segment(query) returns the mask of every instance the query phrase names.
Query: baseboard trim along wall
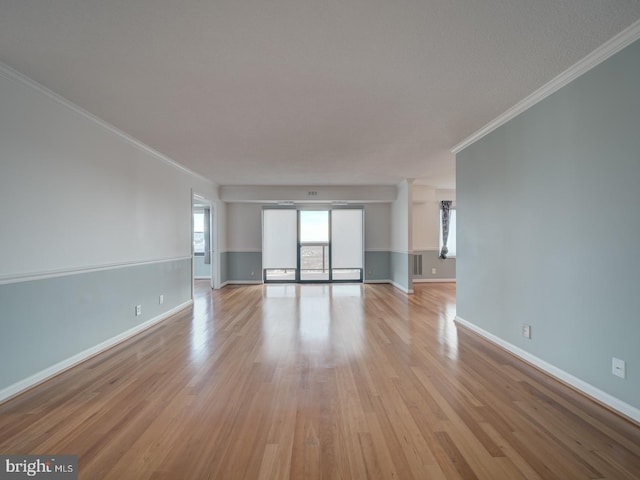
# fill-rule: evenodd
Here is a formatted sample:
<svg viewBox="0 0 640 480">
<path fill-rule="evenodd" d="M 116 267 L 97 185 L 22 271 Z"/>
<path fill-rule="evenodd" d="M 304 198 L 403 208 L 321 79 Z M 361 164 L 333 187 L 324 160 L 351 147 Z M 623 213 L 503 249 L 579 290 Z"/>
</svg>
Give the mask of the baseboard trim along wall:
<svg viewBox="0 0 640 480">
<path fill-rule="evenodd" d="M 635 423 L 640 424 L 640 410 L 630 405 L 557 367 L 504 340 L 485 330 L 465 320 L 456 315 L 455 321 L 461 326 L 468 329 L 527 363 L 571 387 L 595 401 L 627 418 Z"/>
<path fill-rule="evenodd" d="M 454 278 L 427 279 L 423 278 L 413 278 L 413 283 L 456 283 L 456 279 Z"/>
<path fill-rule="evenodd" d="M 393 281 L 388 279 L 384 280 L 366 280 L 362 283 L 369 284 L 391 284 L 391 285 L 405 293 L 410 294 L 414 293 L 413 289 L 408 290 L 403 286 Z M 224 287 L 228 285 L 256 285 L 264 283 L 260 281 L 238 281 L 230 280 L 221 284 L 220 288 Z M 440 280 L 424 280 L 427 282 L 455 282 L 455 279 L 447 280 L 442 279 Z"/>
<path fill-rule="evenodd" d="M 395 287 L 400 289 L 406 293 L 413 293 L 412 291 L 408 292 L 403 288 L 398 285 L 394 284 L 390 279 L 383 279 L 381 280 L 378 279 L 374 280 L 364 280 L 363 284 L 391 284 Z M 221 288 L 228 285 L 252 285 L 261 284 L 264 282 L 258 281 L 234 281 L 230 280 L 225 282 L 220 285 L 220 289 Z M 290 283 L 295 283 L 294 281 Z"/>
<path fill-rule="evenodd" d="M 197 280 L 210 280 L 211 278 L 211 276 L 194 276 L 194 279 Z"/>
<path fill-rule="evenodd" d="M 20 394 L 85 361 L 109 349 L 150 328 L 156 324 L 168 318 L 193 305 L 193 300 L 191 299 L 151 319 L 115 336 L 101 343 L 79 353 L 9 386 L 0 391 L 0 403 L 3 403 Z"/>
<path fill-rule="evenodd" d="M 396 282 L 391 281 L 390 283 L 396 288 L 407 294 L 413 294 L 414 292 L 414 290 L 412 289 L 408 289 L 405 287 Z"/>
</svg>

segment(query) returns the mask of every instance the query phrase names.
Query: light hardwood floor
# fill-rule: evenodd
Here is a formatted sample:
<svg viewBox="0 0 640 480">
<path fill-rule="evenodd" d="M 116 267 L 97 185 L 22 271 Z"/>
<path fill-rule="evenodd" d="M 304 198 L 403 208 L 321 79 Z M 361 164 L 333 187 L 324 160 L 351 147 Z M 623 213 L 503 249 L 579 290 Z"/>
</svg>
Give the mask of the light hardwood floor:
<svg viewBox="0 0 640 480">
<path fill-rule="evenodd" d="M 0 406 L 0 453 L 78 453 L 81 480 L 116 479 L 302 479 L 306 478 L 379 479 L 633 479 L 640 479 L 640 429 L 455 325 L 455 284 L 416 285 L 414 295 L 407 296 L 387 285 L 284 285 L 229 287 L 211 293 L 205 282 L 197 282 L 195 307 Z"/>
</svg>

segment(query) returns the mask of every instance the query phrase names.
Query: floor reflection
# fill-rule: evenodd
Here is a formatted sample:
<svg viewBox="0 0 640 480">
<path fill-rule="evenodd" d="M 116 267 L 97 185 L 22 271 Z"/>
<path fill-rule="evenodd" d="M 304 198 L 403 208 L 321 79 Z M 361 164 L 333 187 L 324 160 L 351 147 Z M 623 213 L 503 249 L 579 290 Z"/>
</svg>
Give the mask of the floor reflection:
<svg viewBox="0 0 640 480">
<path fill-rule="evenodd" d="M 202 314 L 193 316 L 190 335 L 190 347 L 191 359 L 197 363 L 201 363 L 209 357 L 209 349 L 211 340 L 209 327 L 210 323 L 209 318 L 206 314 Z"/>
<path fill-rule="evenodd" d="M 331 298 L 329 294 L 330 290 L 325 285 L 317 289 L 302 288 L 298 306 L 299 332 L 300 340 L 304 343 L 311 344 L 322 343 L 327 341 L 329 337 L 331 325 L 331 315 L 330 306 Z"/>
<path fill-rule="evenodd" d="M 447 301 L 446 304 L 443 299 L 443 307 L 438 317 L 438 338 L 440 342 L 442 353 L 446 354 L 451 360 L 458 360 L 458 331 L 454 322 L 456 314 L 456 307 L 455 302 Z"/>
<path fill-rule="evenodd" d="M 284 284 L 282 285 L 263 285 L 262 315 L 263 357 L 271 361 L 275 361 L 287 352 L 308 357 L 324 357 L 330 353 L 334 359 L 356 355 L 362 351 L 364 340 L 363 284 Z"/>
<path fill-rule="evenodd" d="M 263 285 L 263 296 L 266 298 L 294 298 L 296 295 L 296 284 L 272 284 L 270 285 Z"/>
<path fill-rule="evenodd" d="M 261 353 L 262 359 L 271 362 L 277 362 L 279 358 L 289 353 L 294 346 L 297 327 L 297 314 L 296 285 L 263 285 L 261 319 L 262 344 Z"/>
</svg>

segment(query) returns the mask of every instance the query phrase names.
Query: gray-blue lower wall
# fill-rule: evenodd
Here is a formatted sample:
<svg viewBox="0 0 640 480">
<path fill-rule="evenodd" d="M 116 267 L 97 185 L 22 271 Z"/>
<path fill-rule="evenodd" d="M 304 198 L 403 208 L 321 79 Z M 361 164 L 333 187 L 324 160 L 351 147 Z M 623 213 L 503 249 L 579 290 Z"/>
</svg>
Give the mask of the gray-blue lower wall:
<svg viewBox="0 0 640 480">
<path fill-rule="evenodd" d="M 207 264 L 204 263 L 204 254 L 200 255 L 194 255 L 194 278 L 211 278 L 211 271 L 212 265 L 211 263 Z"/>
<path fill-rule="evenodd" d="M 414 259 L 422 260 L 421 264 L 422 270 L 422 274 L 413 274 L 413 280 L 452 280 L 456 278 L 456 258 L 440 259 L 438 250 L 413 251 Z M 431 271 L 435 268 L 435 274 Z"/>
<path fill-rule="evenodd" d="M 221 283 L 246 282 L 262 282 L 262 253 L 254 251 L 234 251 L 232 252 L 221 252 Z"/>
<path fill-rule="evenodd" d="M 403 290 L 408 292 L 412 291 L 413 286 L 412 283 L 411 267 L 412 259 L 412 254 L 397 252 L 390 252 L 391 268 L 391 280 L 394 285 Z"/>
<path fill-rule="evenodd" d="M 250 282 L 262 280 L 262 256 L 261 252 L 222 252 L 220 260 L 221 279 L 221 283 L 230 282 Z M 365 251 L 365 281 L 391 281 L 391 252 L 387 251 Z"/>
<path fill-rule="evenodd" d="M 0 392 L 64 361 L 128 331 L 191 300 L 191 258 L 161 262 L 133 265 L 42 279 L 0 285 L 0 321 L 2 328 L 0 339 Z M 142 305 L 142 313 L 139 317 L 135 315 L 135 305 Z M 159 303 L 159 295 L 164 295 L 163 305 Z"/>
<path fill-rule="evenodd" d="M 365 269 L 364 273 L 365 281 L 369 281 L 373 282 L 378 281 L 390 281 L 391 277 L 391 251 L 365 251 Z"/>
</svg>

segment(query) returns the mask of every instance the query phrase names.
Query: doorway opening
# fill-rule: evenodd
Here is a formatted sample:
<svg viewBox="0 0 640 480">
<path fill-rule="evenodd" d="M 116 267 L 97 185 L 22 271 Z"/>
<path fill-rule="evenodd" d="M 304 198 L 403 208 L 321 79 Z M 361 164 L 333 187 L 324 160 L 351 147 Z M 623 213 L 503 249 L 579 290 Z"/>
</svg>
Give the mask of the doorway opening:
<svg viewBox="0 0 640 480">
<path fill-rule="evenodd" d="M 196 280 L 210 279 L 211 288 L 216 288 L 216 283 L 214 252 L 215 239 L 214 230 L 214 210 L 211 201 L 197 194 L 193 194 L 192 209 L 192 265 L 193 279 Z"/>
</svg>

